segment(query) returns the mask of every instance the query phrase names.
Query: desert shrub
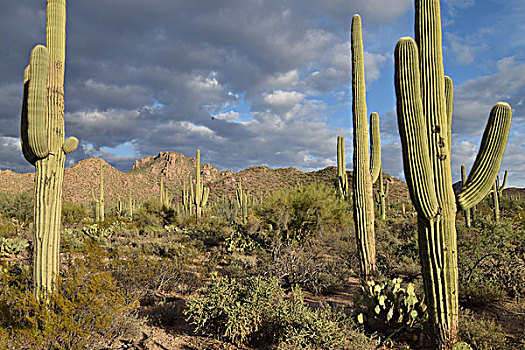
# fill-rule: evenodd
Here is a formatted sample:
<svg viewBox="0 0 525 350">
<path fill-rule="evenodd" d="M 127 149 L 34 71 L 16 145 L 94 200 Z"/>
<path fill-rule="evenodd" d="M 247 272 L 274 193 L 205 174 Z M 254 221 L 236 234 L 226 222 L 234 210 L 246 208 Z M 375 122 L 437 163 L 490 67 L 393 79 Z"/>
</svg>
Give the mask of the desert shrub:
<svg viewBox="0 0 525 350">
<path fill-rule="evenodd" d="M 381 222 L 377 222 L 376 233 L 377 255 L 377 267 L 380 274 L 388 277 L 401 276 L 406 279 L 413 281 L 421 274 L 421 268 L 419 262 L 419 256 L 417 236 L 417 223 L 415 218 L 409 219 L 388 224 Z"/>
<path fill-rule="evenodd" d="M 34 198 L 31 194 L 27 193 L 19 193 L 15 194 L 7 193 L 0 193 L 0 216 L 7 218 L 14 218 L 21 222 L 32 222 L 34 213 L 33 212 L 33 208 Z"/>
<path fill-rule="evenodd" d="M 293 288 L 291 299 L 287 299 L 276 278 L 251 277 L 242 282 L 232 278 L 212 275 L 211 281 L 195 296 L 189 299 L 184 312 L 195 327 L 197 332 L 215 336 L 237 344 L 246 344 L 251 341 L 264 339 L 266 342 L 276 344 L 283 349 L 343 349 L 350 340 L 348 336 L 350 323 L 344 314 L 336 312 L 326 305 L 314 310 L 305 305 L 303 297 L 299 288 Z M 356 339 L 356 343 L 367 344 L 364 336 Z"/>
<path fill-rule="evenodd" d="M 525 295 L 525 242 L 523 238 L 523 231 L 514 227 L 511 220 L 503 218 L 499 222 L 495 222 L 490 216 L 478 216 L 475 225 L 469 229 L 458 227 L 458 260 L 460 295 L 464 303 L 484 305 L 508 297 L 519 297 Z"/>
<path fill-rule="evenodd" d="M 467 309 L 460 309 L 459 320 L 459 338 L 472 346 L 473 350 L 498 350 L 511 349 L 508 344 L 504 333 L 501 326 L 497 325 L 494 321 L 488 320 L 475 314 L 471 311 Z"/>
<path fill-rule="evenodd" d="M 88 215 L 87 211 L 82 205 L 71 202 L 62 202 L 62 222 L 65 224 L 76 224 L 81 223 L 84 218 Z"/>
<path fill-rule="evenodd" d="M 81 258 L 72 258 L 68 260 L 66 269 L 58 281 L 56 291 L 48 297 L 47 305 L 36 300 L 30 289 L 30 268 L 2 270 L 2 283 L 0 298 L 0 347 L 12 349 L 95 349 L 109 346 L 116 339 L 122 335 L 136 330 L 138 323 L 135 312 L 137 305 L 123 289 L 119 288 L 110 273 L 94 268 L 105 258 L 101 251 L 92 249 Z"/>
<path fill-rule="evenodd" d="M 330 251 L 326 247 L 319 245 L 314 241 L 308 241 L 301 246 L 277 241 L 274 243 L 271 256 L 263 264 L 262 269 L 265 273 L 278 278 L 288 287 L 297 286 L 308 290 L 317 295 L 331 292 L 344 285 L 348 276 L 352 274 L 349 262 L 341 256 L 336 254 L 330 255 L 326 253 Z"/>
<path fill-rule="evenodd" d="M 110 260 L 106 267 L 115 279 L 118 285 L 145 304 L 149 303 L 153 300 L 157 299 L 170 292 L 176 292 L 184 294 L 191 293 L 202 285 L 201 280 L 208 272 L 207 266 L 203 263 L 196 266 L 188 266 L 192 260 L 198 257 L 195 255 L 185 255 L 181 252 L 179 257 L 167 258 L 148 257 L 139 251 L 133 251 L 127 254 L 122 254 L 122 252 L 115 252 L 109 255 Z M 185 249 L 180 250 L 189 251 Z"/>
<path fill-rule="evenodd" d="M 271 233 L 277 234 L 285 241 L 293 241 L 301 243 L 311 236 L 315 236 L 318 232 L 326 230 L 341 230 L 349 232 L 352 221 L 349 203 L 338 198 L 334 189 L 321 183 L 315 183 L 306 186 L 277 191 L 266 198 L 261 205 L 256 208 L 256 215 L 259 219 L 263 227 L 272 227 Z"/>
</svg>

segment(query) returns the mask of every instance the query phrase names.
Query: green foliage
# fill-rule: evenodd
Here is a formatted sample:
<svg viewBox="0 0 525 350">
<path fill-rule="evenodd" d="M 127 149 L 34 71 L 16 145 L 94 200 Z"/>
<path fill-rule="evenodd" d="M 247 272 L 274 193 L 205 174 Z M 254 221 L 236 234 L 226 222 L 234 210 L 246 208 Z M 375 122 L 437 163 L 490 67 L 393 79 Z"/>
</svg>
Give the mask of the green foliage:
<svg viewBox="0 0 525 350">
<path fill-rule="evenodd" d="M 7 193 L 0 193 L 0 216 L 7 218 L 13 218 L 22 223 L 27 223 L 33 221 L 33 208 L 34 198 L 31 194 L 25 193 L 19 193 L 15 194 Z"/>
<path fill-rule="evenodd" d="M 335 190 L 321 183 L 315 183 L 306 186 L 293 188 L 286 191 L 280 190 L 267 197 L 262 205 L 256 209 L 256 215 L 261 221 L 263 228 L 271 225 L 273 234 L 279 235 L 283 241 L 302 243 L 309 237 L 315 236 L 326 230 L 339 230 L 350 231 L 351 219 L 349 203 L 338 198 Z"/>
<path fill-rule="evenodd" d="M 525 293 L 525 242 L 523 238 L 524 231 L 514 226 L 512 221 L 503 217 L 498 223 L 488 213 L 486 216 L 478 216 L 472 228 L 467 230 L 459 228 L 458 233 L 458 257 L 460 296 L 465 303 L 483 305 L 509 297 L 523 297 Z"/>
<path fill-rule="evenodd" d="M 81 257 L 69 260 L 62 277 L 58 279 L 56 290 L 48 296 L 47 304 L 38 301 L 30 290 L 30 268 L 13 268 L 1 271 L 0 296 L 0 348 L 19 349 L 78 349 L 107 347 L 118 337 L 132 330 L 137 324 L 135 313 L 136 304 L 123 289 L 119 288 L 110 273 L 94 268 L 104 257 L 99 250 L 89 250 Z"/>
<path fill-rule="evenodd" d="M 497 325 L 494 321 L 488 320 L 475 314 L 471 311 L 467 309 L 460 309 L 459 322 L 459 338 L 472 346 L 476 350 L 498 350 L 511 349 L 508 344 L 504 333 L 501 326 Z"/>
<path fill-rule="evenodd" d="M 276 278 L 251 277 L 243 282 L 227 277 L 219 277 L 214 274 L 208 284 L 202 289 L 198 295 L 189 299 L 185 312 L 197 332 L 222 338 L 237 344 L 246 344 L 250 341 L 264 339 L 268 342 L 276 344 L 282 349 L 343 349 L 349 340 L 349 326 L 348 321 L 344 314 L 335 312 L 328 306 L 324 305 L 315 311 L 306 306 L 300 288 L 293 288 L 291 299 L 286 299 L 283 291 L 280 287 Z M 363 336 L 357 338 L 356 342 L 362 345 L 367 342 Z"/>
<path fill-rule="evenodd" d="M 395 278 L 391 280 L 377 281 L 372 280 L 366 281 L 363 287 L 363 295 L 360 301 L 367 311 L 358 315 L 358 323 L 365 323 L 373 329 L 386 326 L 391 329 L 406 327 L 410 328 L 416 323 L 421 323 L 425 320 L 427 308 L 422 299 L 416 295 L 415 284 L 409 283 L 404 286 L 401 278 Z"/>
<path fill-rule="evenodd" d="M 89 214 L 86 210 L 82 205 L 71 202 L 63 202 L 62 207 L 62 222 L 65 224 L 75 224 L 81 222 Z"/>
</svg>

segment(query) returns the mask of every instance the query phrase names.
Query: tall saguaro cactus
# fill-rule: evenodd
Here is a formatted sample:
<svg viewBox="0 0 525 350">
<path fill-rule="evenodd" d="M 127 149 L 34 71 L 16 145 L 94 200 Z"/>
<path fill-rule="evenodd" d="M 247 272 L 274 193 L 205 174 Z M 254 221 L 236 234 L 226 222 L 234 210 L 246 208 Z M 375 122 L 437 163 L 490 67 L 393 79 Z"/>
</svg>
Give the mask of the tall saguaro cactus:
<svg viewBox="0 0 525 350">
<path fill-rule="evenodd" d="M 65 155 L 77 149 L 78 141 L 75 137 L 64 140 L 64 84 L 65 50 L 66 0 L 48 0 L 46 12 L 46 46 L 38 45 L 32 50 L 29 65 L 24 72 L 24 92 L 21 119 L 21 139 L 23 155 L 27 161 L 35 166 L 34 245 L 33 264 L 34 288 L 37 298 L 44 298 L 53 290 L 59 270 L 59 257 L 61 222 L 62 189 Z"/>
<path fill-rule="evenodd" d="M 348 199 L 348 190 L 349 192 L 348 183 L 348 179 L 346 171 L 346 161 L 344 145 L 344 136 L 338 136 L 337 141 L 337 186 L 339 195 L 344 199 Z"/>
<path fill-rule="evenodd" d="M 376 148 L 380 146 L 377 139 L 373 137 L 371 142 L 373 158 L 371 163 L 368 140 L 368 131 L 365 78 L 364 71 L 364 60 L 361 21 L 360 15 L 355 14 L 352 19 L 351 34 L 352 62 L 352 91 L 353 101 L 352 105 L 353 119 L 353 145 L 354 149 L 353 158 L 353 190 L 354 218 L 361 272 L 362 276 L 367 277 L 376 269 L 374 215 L 374 208 L 372 186 L 378 175 L 381 163 L 380 154 Z M 373 114 L 371 120 L 378 118 L 377 114 Z"/>
<path fill-rule="evenodd" d="M 452 81 L 444 75 L 441 32 L 440 5 L 439 0 L 415 0 L 415 41 L 407 36 L 399 40 L 395 50 L 395 80 L 398 121 L 401 139 L 405 175 L 411 198 L 418 214 L 418 231 L 420 255 L 425 291 L 433 337 L 436 349 L 451 349 L 457 341 L 458 323 L 458 293 L 457 240 L 455 222 L 457 201 L 461 210 L 468 210 L 487 195 L 496 177 L 507 142 L 512 114 L 510 106 L 505 103 L 497 103 L 492 110 L 483 137 L 479 152 L 465 185 L 455 199 L 453 192 L 450 163 L 450 129 L 452 114 Z"/>
</svg>

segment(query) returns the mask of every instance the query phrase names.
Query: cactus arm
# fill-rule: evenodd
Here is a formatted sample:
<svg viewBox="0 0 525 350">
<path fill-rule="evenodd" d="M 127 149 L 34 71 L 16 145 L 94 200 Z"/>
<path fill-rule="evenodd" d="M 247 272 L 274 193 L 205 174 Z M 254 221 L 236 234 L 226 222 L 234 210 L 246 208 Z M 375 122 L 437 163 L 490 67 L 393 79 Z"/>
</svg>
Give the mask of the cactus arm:
<svg viewBox="0 0 525 350">
<path fill-rule="evenodd" d="M 347 198 L 348 194 L 348 183 L 346 171 L 344 143 L 344 137 L 338 135 L 337 144 L 337 172 L 338 176 L 337 178 L 338 186 L 337 184 L 338 190 L 342 198 Z"/>
<path fill-rule="evenodd" d="M 505 149 L 509 134 L 512 116 L 512 109 L 507 103 L 499 102 L 492 108 L 484 133 L 479 151 L 466 183 L 456 198 L 460 207 L 464 210 L 469 209 L 481 201 L 489 193 L 498 173 Z"/>
<path fill-rule="evenodd" d="M 24 98 L 22 110 L 21 135 L 22 148 L 24 156 L 28 162 L 34 165 L 37 160 L 45 157 L 49 154 L 48 133 L 48 128 L 44 127 L 47 123 L 47 78 L 49 74 L 49 54 L 47 48 L 41 45 L 37 45 L 31 52 L 29 67 L 24 72 Z"/>
<path fill-rule="evenodd" d="M 434 218 L 438 211 L 438 204 L 436 195 L 433 185 L 434 180 L 429 157 L 428 142 L 426 138 L 427 130 L 426 122 L 423 116 L 423 107 L 421 97 L 418 57 L 416 44 L 412 38 L 406 37 L 399 40 L 395 50 L 395 75 L 398 123 L 401 137 L 404 170 L 411 198 L 417 210 L 427 218 Z"/>
<path fill-rule="evenodd" d="M 454 90 L 454 86 L 453 82 L 451 78 L 447 76 L 444 77 L 445 87 L 446 109 L 448 128 L 447 126 L 447 130 L 448 138 L 447 136 L 448 144 L 448 148 L 449 152 L 451 151 L 452 141 L 452 131 L 451 133 L 453 114 L 453 108 Z"/>
<path fill-rule="evenodd" d="M 63 146 L 63 150 L 65 154 L 68 154 L 76 150 L 78 146 L 79 142 L 79 140 L 75 137 L 70 137 L 65 141 Z"/>
<path fill-rule="evenodd" d="M 372 179 L 372 183 L 375 183 L 378 178 L 379 174 L 381 170 L 381 152 L 380 133 L 380 129 L 379 116 L 376 112 L 372 112 L 370 116 L 370 148 L 371 152 L 370 165 L 370 172 Z"/>
<path fill-rule="evenodd" d="M 499 188 L 498 186 L 498 191 L 500 194 L 501 195 L 503 190 L 506 186 L 508 174 L 508 172 L 506 169 L 505 171 L 502 185 Z M 498 184 L 499 186 L 499 182 L 498 180 Z"/>
</svg>

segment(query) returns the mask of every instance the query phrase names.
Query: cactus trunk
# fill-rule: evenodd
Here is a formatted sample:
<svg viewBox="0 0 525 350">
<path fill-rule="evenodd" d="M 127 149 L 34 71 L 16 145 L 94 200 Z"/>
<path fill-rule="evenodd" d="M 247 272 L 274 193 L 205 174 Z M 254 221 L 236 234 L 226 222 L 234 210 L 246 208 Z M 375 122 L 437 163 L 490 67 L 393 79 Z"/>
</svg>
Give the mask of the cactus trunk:
<svg viewBox="0 0 525 350">
<path fill-rule="evenodd" d="M 361 275 L 366 278 L 375 271 L 376 266 L 374 215 L 374 208 L 372 186 L 373 181 L 370 169 L 370 155 L 368 141 L 368 130 L 364 67 L 364 61 L 362 37 L 361 20 L 360 15 L 354 15 L 352 20 L 351 35 L 352 59 L 352 89 L 353 101 L 352 105 L 353 119 L 353 145 L 354 149 L 353 160 L 353 187 L 354 219 L 361 271 Z"/>
</svg>

